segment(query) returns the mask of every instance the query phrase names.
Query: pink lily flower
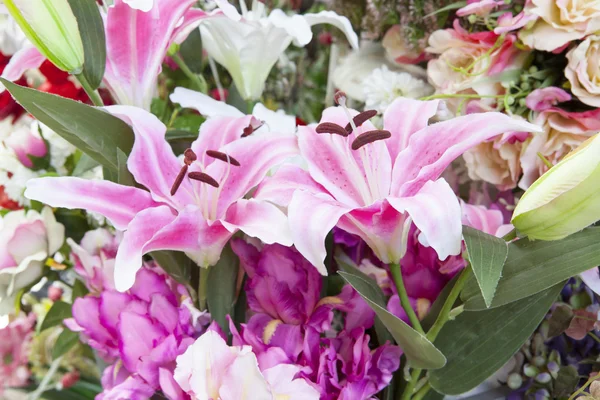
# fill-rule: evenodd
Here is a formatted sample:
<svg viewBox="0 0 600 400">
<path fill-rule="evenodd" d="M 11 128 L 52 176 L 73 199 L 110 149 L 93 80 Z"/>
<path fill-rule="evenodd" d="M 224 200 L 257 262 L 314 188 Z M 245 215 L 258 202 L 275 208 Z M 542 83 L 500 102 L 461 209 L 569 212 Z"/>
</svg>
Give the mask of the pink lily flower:
<svg viewBox="0 0 600 400">
<path fill-rule="evenodd" d="M 105 109 L 132 125 L 135 135 L 135 142 L 127 164 L 136 181 L 150 191 L 105 181 L 89 180 L 71 177 L 33 179 L 28 182 L 25 196 L 50 204 L 55 207 L 80 208 L 100 213 L 110 220 L 117 229 L 125 231 L 115 262 L 115 288 L 123 292 L 133 285 L 136 272 L 142 267 L 142 255 L 157 250 L 176 250 L 186 252 L 199 266 L 206 267 L 216 264 L 227 241 L 239 230 L 266 243 L 292 244 L 291 235 L 285 214 L 270 202 L 244 198 L 250 190 L 259 184 L 270 169 L 299 152 L 294 138 L 279 135 L 242 137 L 251 133 L 255 119 L 251 116 L 234 119 L 228 118 L 211 118 L 201 126 L 199 137 L 186 152 L 183 162 L 178 159 L 165 139 L 166 127 L 152 114 L 137 108 L 126 106 L 112 106 Z"/>
<path fill-rule="evenodd" d="M 181 43 L 193 29 L 197 27 L 201 19 L 208 15 L 201 10 L 192 8 L 196 0 L 169 0 L 139 1 L 115 0 L 103 15 L 105 27 L 107 54 L 107 61 L 105 75 L 103 81 L 118 104 L 135 106 L 149 110 L 157 85 L 157 80 L 164 59 L 170 46 L 174 43 Z M 45 59 L 35 47 L 27 47 L 16 53 L 3 72 L 2 77 L 12 81 L 16 80 L 22 76 L 26 70 L 39 68 Z"/>
<path fill-rule="evenodd" d="M 441 260 L 461 252 L 461 208 L 456 196 L 446 181 L 438 178 L 447 166 L 464 152 L 479 143 L 505 132 L 516 131 L 541 131 L 537 126 L 497 113 L 486 113 L 463 116 L 428 126 L 428 120 L 436 114 L 440 101 L 423 102 L 399 97 L 384 113 L 383 130 L 377 130 L 368 119 L 377 113 L 369 111 L 361 113 L 351 110 L 354 123 L 357 127 L 353 129 L 342 107 L 325 109 L 319 126 L 298 127 L 298 137 L 300 152 L 308 164 L 308 172 L 296 166 L 285 166 L 259 187 L 255 197 L 270 200 L 288 208 L 288 216 L 295 246 L 322 274 L 326 274 L 324 240 L 329 231 L 335 226 L 364 239 L 382 262 L 398 264 L 406 250 L 406 237 L 413 222 L 421 232 L 419 238 L 420 243 L 434 248 Z"/>
</svg>

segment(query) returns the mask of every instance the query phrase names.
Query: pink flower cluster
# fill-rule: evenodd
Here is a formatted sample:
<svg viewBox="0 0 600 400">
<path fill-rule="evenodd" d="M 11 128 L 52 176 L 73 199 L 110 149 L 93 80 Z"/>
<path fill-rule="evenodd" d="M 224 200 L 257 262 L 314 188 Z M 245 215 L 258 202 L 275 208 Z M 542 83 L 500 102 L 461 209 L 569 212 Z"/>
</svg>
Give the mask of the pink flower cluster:
<svg viewBox="0 0 600 400">
<path fill-rule="evenodd" d="M 30 343 L 33 337 L 36 317 L 33 313 L 26 316 L 21 314 L 6 326 L 0 330 L 0 397 L 5 387 L 20 387 L 27 386 L 30 373 L 28 366 L 28 358 Z"/>
</svg>

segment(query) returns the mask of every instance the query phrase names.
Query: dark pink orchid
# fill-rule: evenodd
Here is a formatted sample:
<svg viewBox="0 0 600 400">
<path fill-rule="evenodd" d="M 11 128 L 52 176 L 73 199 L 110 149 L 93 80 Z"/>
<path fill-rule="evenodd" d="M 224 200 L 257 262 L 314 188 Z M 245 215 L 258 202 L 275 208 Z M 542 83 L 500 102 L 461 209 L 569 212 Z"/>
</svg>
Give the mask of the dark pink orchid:
<svg viewBox="0 0 600 400">
<path fill-rule="evenodd" d="M 133 285 L 136 273 L 141 267 L 143 254 L 158 250 L 176 250 L 186 252 L 198 265 L 206 267 L 216 264 L 227 241 L 239 230 L 266 243 L 292 244 L 286 215 L 270 202 L 244 198 L 252 188 L 259 184 L 270 169 L 298 152 L 296 138 L 273 135 L 241 137 L 245 129 L 257 123 L 252 116 L 239 118 L 227 117 L 210 119 L 202 125 L 198 139 L 193 143 L 190 151 L 197 156 L 197 160 L 186 159 L 185 164 L 178 159 L 165 139 L 166 127 L 153 115 L 143 110 L 127 106 L 112 106 L 105 109 L 130 124 L 135 134 L 135 142 L 127 164 L 137 182 L 149 190 L 116 184 L 108 181 L 88 180 L 72 177 L 32 179 L 28 183 L 26 196 L 58 207 L 81 208 L 99 213 L 108 218 L 117 229 L 126 231 L 117 254 L 115 266 L 115 285 L 118 290 L 127 290 Z M 213 157 L 208 154 L 224 156 L 224 160 Z"/>
</svg>

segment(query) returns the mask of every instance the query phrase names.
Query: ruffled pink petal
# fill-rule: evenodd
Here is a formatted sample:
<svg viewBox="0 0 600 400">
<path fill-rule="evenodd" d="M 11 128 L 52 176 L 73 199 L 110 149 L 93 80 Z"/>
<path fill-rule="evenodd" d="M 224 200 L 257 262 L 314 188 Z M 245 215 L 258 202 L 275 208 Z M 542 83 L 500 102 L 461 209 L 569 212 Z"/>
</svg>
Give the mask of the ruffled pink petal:
<svg viewBox="0 0 600 400">
<path fill-rule="evenodd" d="M 291 200 L 293 195 L 296 190 L 303 190 L 315 193 L 328 193 L 325 189 L 313 180 L 309 173 L 296 165 L 287 164 L 280 167 L 273 176 L 265 178 L 259 186 L 254 194 L 254 198 L 264 200 L 270 201 L 280 206 L 287 207 Z"/>
<path fill-rule="evenodd" d="M 127 163 L 128 168 L 138 182 L 150 190 L 153 198 L 157 201 L 168 204 L 177 209 L 183 208 L 187 204 L 195 202 L 192 195 L 193 190 L 189 180 L 184 179 L 175 195 L 170 194 L 171 188 L 183 165 L 177 158 L 165 138 L 166 126 L 152 114 L 136 107 L 126 106 L 110 106 L 105 109 L 128 123 L 132 126 L 135 136 L 135 142 Z"/>
<path fill-rule="evenodd" d="M 413 196 L 428 181 L 437 179 L 448 165 L 467 150 L 484 141 L 506 132 L 542 132 L 541 128 L 537 126 L 524 121 L 511 118 L 504 114 L 494 112 L 466 115 L 425 127 L 413 135 L 407 148 L 400 152 L 394 164 L 391 193 L 397 197 Z"/>
<path fill-rule="evenodd" d="M 454 192 L 443 178 L 436 181 L 427 181 L 422 187 L 417 194 L 411 197 L 398 198 L 392 197 L 388 198 L 389 203 L 400 212 L 407 212 L 412 218 L 414 223 L 421 232 L 419 236 L 419 242 L 424 245 L 435 249 L 441 261 L 452 255 L 457 255 L 461 253 L 462 226 L 461 221 L 461 208 Z"/>
<path fill-rule="evenodd" d="M 120 340 L 119 342 L 121 359 L 123 360 L 123 365 L 130 371 L 136 371 L 142 357 L 149 355 L 160 339 L 166 336 L 166 332 L 157 324 L 153 323 L 149 317 L 132 312 L 125 311 L 120 314 L 120 320 L 118 328 Z"/>
<path fill-rule="evenodd" d="M 571 100 L 571 95 L 562 89 L 557 87 L 547 87 L 545 88 L 537 89 L 530 93 L 526 98 L 526 106 L 532 110 L 540 112 L 550 108 L 559 103 Z"/>
<path fill-rule="evenodd" d="M 27 47 L 20 50 L 12 56 L 9 62 L 3 70 L 1 77 L 11 81 L 17 81 L 27 70 L 39 68 L 46 59 L 35 47 Z"/>
<path fill-rule="evenodd" d="M 504 218 L 500 210 L 490 209 L 483 206 L 467 204 L 461 201 L 462 205 L 462 220 L 464 224 L 489 234 L 492 235 L 497 235 L 498 231 L 504 224 Z"/>
<path fill-rule="evenodd" d="M 253 199 L 248 200 L 242 199 L 232 205 L 227 211 L 226 220 L 222 221 L 223 225 L 233 231 L 239 229 L 250 237 L 255 237 L 267 244 L 279 243 L 285 246 L 292 246 L 292 238 L 291 233 L 286 215 L 275 205 L 264 201 L 260 201 Z"/>
<path fill-rule="evenodd" d="M 385 141 L 389 151 L 392 160 L 395 160 L 398 154 L 407 147 L 411 136 L 418 131 L 428 126 L 428 122 L 436 113 L 440 105 L 440 100 L 426 101 L 426 102 L 402 97 L 395 100 L 386 110 L 384 114 L 384 128 L 392 133 L 392 137 Z"/>
<path fill-rule="evenodd" d="M 322 275 L 327 275 L 327 270 L 324 263 L 327 252 L 325 246 L 325 239 L 328 234 L 342 216 L 351 210 L 324 193 L 314 194 L 301 190 L 294 193 L 288 208 L 288 216 L 294 244 L 299 252 L 312 264 L 317 268 Z"/>
<path fill-rule="evenodd" d="M 221 187 L 218 189 L 210 188 L 211 198 L 218 193 L 217 218 L 222 217 L 231 204 L 244 197 L 248 192 L 262 181 L 270 169 L 280 164 L 288 158 L 298 155 L 298 146 L 295 138 L 278 136 L 265 135 L 263 136 L 247 137 L 230 143 L 218 150 L 235 158 L 241 165 L 240 167 L 232 166 L 224 162 L 214 162 L 208 166 L 206 172 L 220 183 Z"/>
<path fill-rule="evenodd" d="M 149 110 L 156 86 L 157 77 L 161 70 L 161 65 L 164 58 L 177 30 L 183 30 L 187 25 L 179 25 L 182 18 L 195 2 L 194 0 L 158 0 L 150 12 L 133 9 L 122 0 L 115 0 L 113 6 L 109 7 L 105 20 L 107 52 L 107 62 L 104 82 L 115 97 L 118 103 L 137 106 Z M 177 36 L 181 41 L 181 35 Z"/>
<path fill-rule="evenodd" d="M 118 230 L 125 230 L 136 214 L 145 209 L 158 206 L 152 199 L 149 192 L 133 187 L 125 186 L 103 180 L 89 180 L 73 177 L 47 177 L 32 179 L 27 182 L 27 188 L 25 192 L 25 197 L 45 203 L 53 207 L 61 207 L 71 209 L 80 208 L 101 214 L 107 218 Z"/>
</svg>

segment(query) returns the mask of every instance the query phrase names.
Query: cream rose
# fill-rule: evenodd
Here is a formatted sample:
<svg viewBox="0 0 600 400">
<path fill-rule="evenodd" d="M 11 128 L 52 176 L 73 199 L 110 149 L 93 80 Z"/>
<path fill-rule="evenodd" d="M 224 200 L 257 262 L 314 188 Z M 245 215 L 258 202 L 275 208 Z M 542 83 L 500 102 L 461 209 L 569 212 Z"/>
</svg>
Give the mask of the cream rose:
<svg viewBox="0 0 600 400">
<path fill-rule="evenodd" d="M 578 97 L 583 103 L 596 107 L 600 107 L 600 36 L 590 36 L 567 54 L 569 62 L 565 70 L 565 75 L 571 84 L 571 89 L 574 95 Z"/>
<path fill-rule="evenodd" d="M 531 0 L 530 4 L 526 9 L 526 14 L 535 15 L 539 17 L 531 29 L 520 31 L 520 39 L 527 45 L 538 50 L 551 51 L 558 49 L 572 41 L 580 39 L 600 29 L 600 3 L 596 0 Z"/>
</svg>

